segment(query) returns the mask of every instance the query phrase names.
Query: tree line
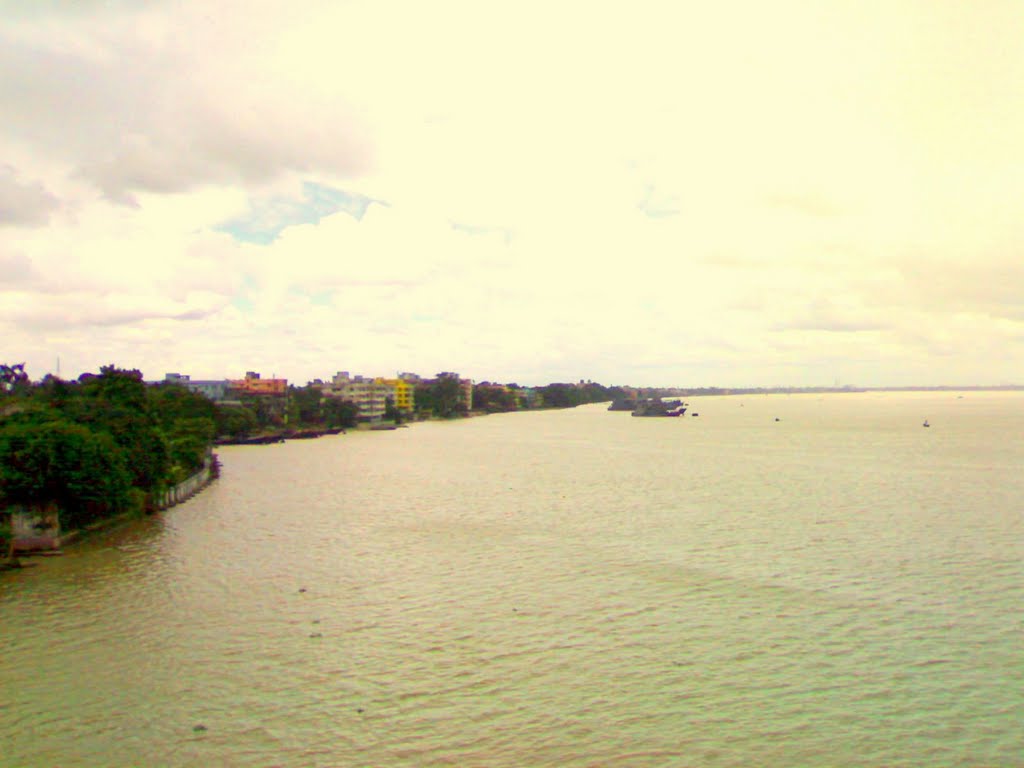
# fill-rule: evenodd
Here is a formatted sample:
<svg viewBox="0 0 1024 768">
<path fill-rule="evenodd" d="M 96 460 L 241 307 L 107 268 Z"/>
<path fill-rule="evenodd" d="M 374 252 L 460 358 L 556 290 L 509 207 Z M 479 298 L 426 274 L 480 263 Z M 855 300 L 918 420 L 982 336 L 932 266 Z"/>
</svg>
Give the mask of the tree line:
<svg viewBox="0 0 1024 768">
<path fill-rule="evenodd" d="M 174 385 L 146 385 L 140 372 L 105 365 L 98 374 L 84 374 L 73 382 L 50 376 L 32 385 L 21 366 L 0 366 L 0 511 L 17 506 L 46 510 L 56 509 L 62 527 L 77 528 L 116 514 L 149 508 L 160 493 L 202 468 L 217 429 L 217 409 L 208 398 Z"/>
</svg>

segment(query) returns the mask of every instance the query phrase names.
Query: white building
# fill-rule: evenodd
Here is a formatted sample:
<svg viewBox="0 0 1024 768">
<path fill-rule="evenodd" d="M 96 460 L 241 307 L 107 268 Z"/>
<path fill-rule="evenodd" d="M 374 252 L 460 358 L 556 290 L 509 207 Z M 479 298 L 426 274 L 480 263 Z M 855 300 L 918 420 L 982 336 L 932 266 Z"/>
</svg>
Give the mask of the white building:
<svg viewBox="0 0 1024 768">
<path fill-rule="evenodd" d="M 189 390 L 203 395 L 215 402 L 220 402 L 226 400 L 228 396 L 228 380 L 191 380 L 189 375 L 176 373 L 166 373 L 164 382 L 185 386 Z"/>
<path fill-rule="evenodd" d="M 358 418 L 362 421 L 379 421 L 384 417 L 388 397 L 394 398 L 394 388 L 362 376 L 351 376 L 346 370 L 336 374 L 329 385 L 325 385 L 322 391 L 324 396 L 335 397 L 354 403 L 359 409 Z"/>
</svg>

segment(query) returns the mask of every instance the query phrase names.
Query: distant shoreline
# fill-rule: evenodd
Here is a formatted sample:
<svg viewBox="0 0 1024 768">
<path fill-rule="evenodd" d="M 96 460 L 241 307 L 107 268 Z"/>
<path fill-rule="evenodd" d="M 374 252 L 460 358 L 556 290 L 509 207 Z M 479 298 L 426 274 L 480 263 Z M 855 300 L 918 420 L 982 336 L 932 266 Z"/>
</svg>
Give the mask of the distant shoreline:
<svg viewBox="0 0 1024 768">
<path fill-rule="evenodd" d="M 667 393 L 663 396 L 684 397 L 767 394 L 805 394 L 895 392 L 961 392 L 1024 391 L 1024 385 L 979 385 L 957 386 L 942 385 L 933 387 L 923 386 L 862 387 L 782 387 L 760 388 L 724 388 L 712 387 L 688 389 L 678 388 L 642 388 Z"/>
</svg>

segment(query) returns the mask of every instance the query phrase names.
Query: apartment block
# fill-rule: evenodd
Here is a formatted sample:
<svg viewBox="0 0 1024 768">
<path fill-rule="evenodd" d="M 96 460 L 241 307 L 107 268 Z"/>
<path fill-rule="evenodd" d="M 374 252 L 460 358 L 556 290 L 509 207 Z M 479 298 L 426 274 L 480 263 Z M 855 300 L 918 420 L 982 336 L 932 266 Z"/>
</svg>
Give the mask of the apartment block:
<svg viewBox="0 0 1024 768">
<path fill-rule="evenodd" d="M 258 372 L 247 371 L 244 379 L 236 380 L 228 380 L 229 389 L 238 395 L 286 396 L 287 391 L 287 379 L 272 378 L 264 379 Z"/>
<path fill-rule="evenodd" d="M 415 386 L 414 381 L 407 380 L 402 378 L 384 378 L 378 377 L 375 382 L 388 388 L 391 392 L 392 400 L 396 409 L 401 412 L 407 414 L 411 414 L 414 410 L 414 392 Z"/>
<path fill-rule="evenodd" d="M 191 391 L 205 396 L 215 402 L 223 402 L 229 398 L 229 383 L 227 379 L 215 380 L 192 380 L 189 375 L 176 373 L 165 373 L 164 382 L 183 386 Z"/>
<path fill-rule="evenodd" d="M 354 403 L 359 409 L 358 417 L 360 421 L 380 421 L 384 416 L 387 398 L 393 395 L 393 389 L 388 386 L 370 378 L 357 375 L 352 377 L 347 371 L 338 372 L 332 379 L 330 385 L 325 385 L 322 391 L 325 397 L 337 397 Z"/>
</svg>

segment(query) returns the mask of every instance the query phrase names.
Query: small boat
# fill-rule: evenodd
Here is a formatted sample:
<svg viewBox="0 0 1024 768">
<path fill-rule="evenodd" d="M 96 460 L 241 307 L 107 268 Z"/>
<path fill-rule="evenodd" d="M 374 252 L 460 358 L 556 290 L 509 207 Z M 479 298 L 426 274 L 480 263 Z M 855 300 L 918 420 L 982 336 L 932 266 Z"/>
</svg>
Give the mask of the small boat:
<svg viewBox="0 0 1024 768">
<path fill-rule="evenodd" d="M 929 421 L 926 419 L 923 423 L 922 427 L 930 427 Z"/>
</svg>

